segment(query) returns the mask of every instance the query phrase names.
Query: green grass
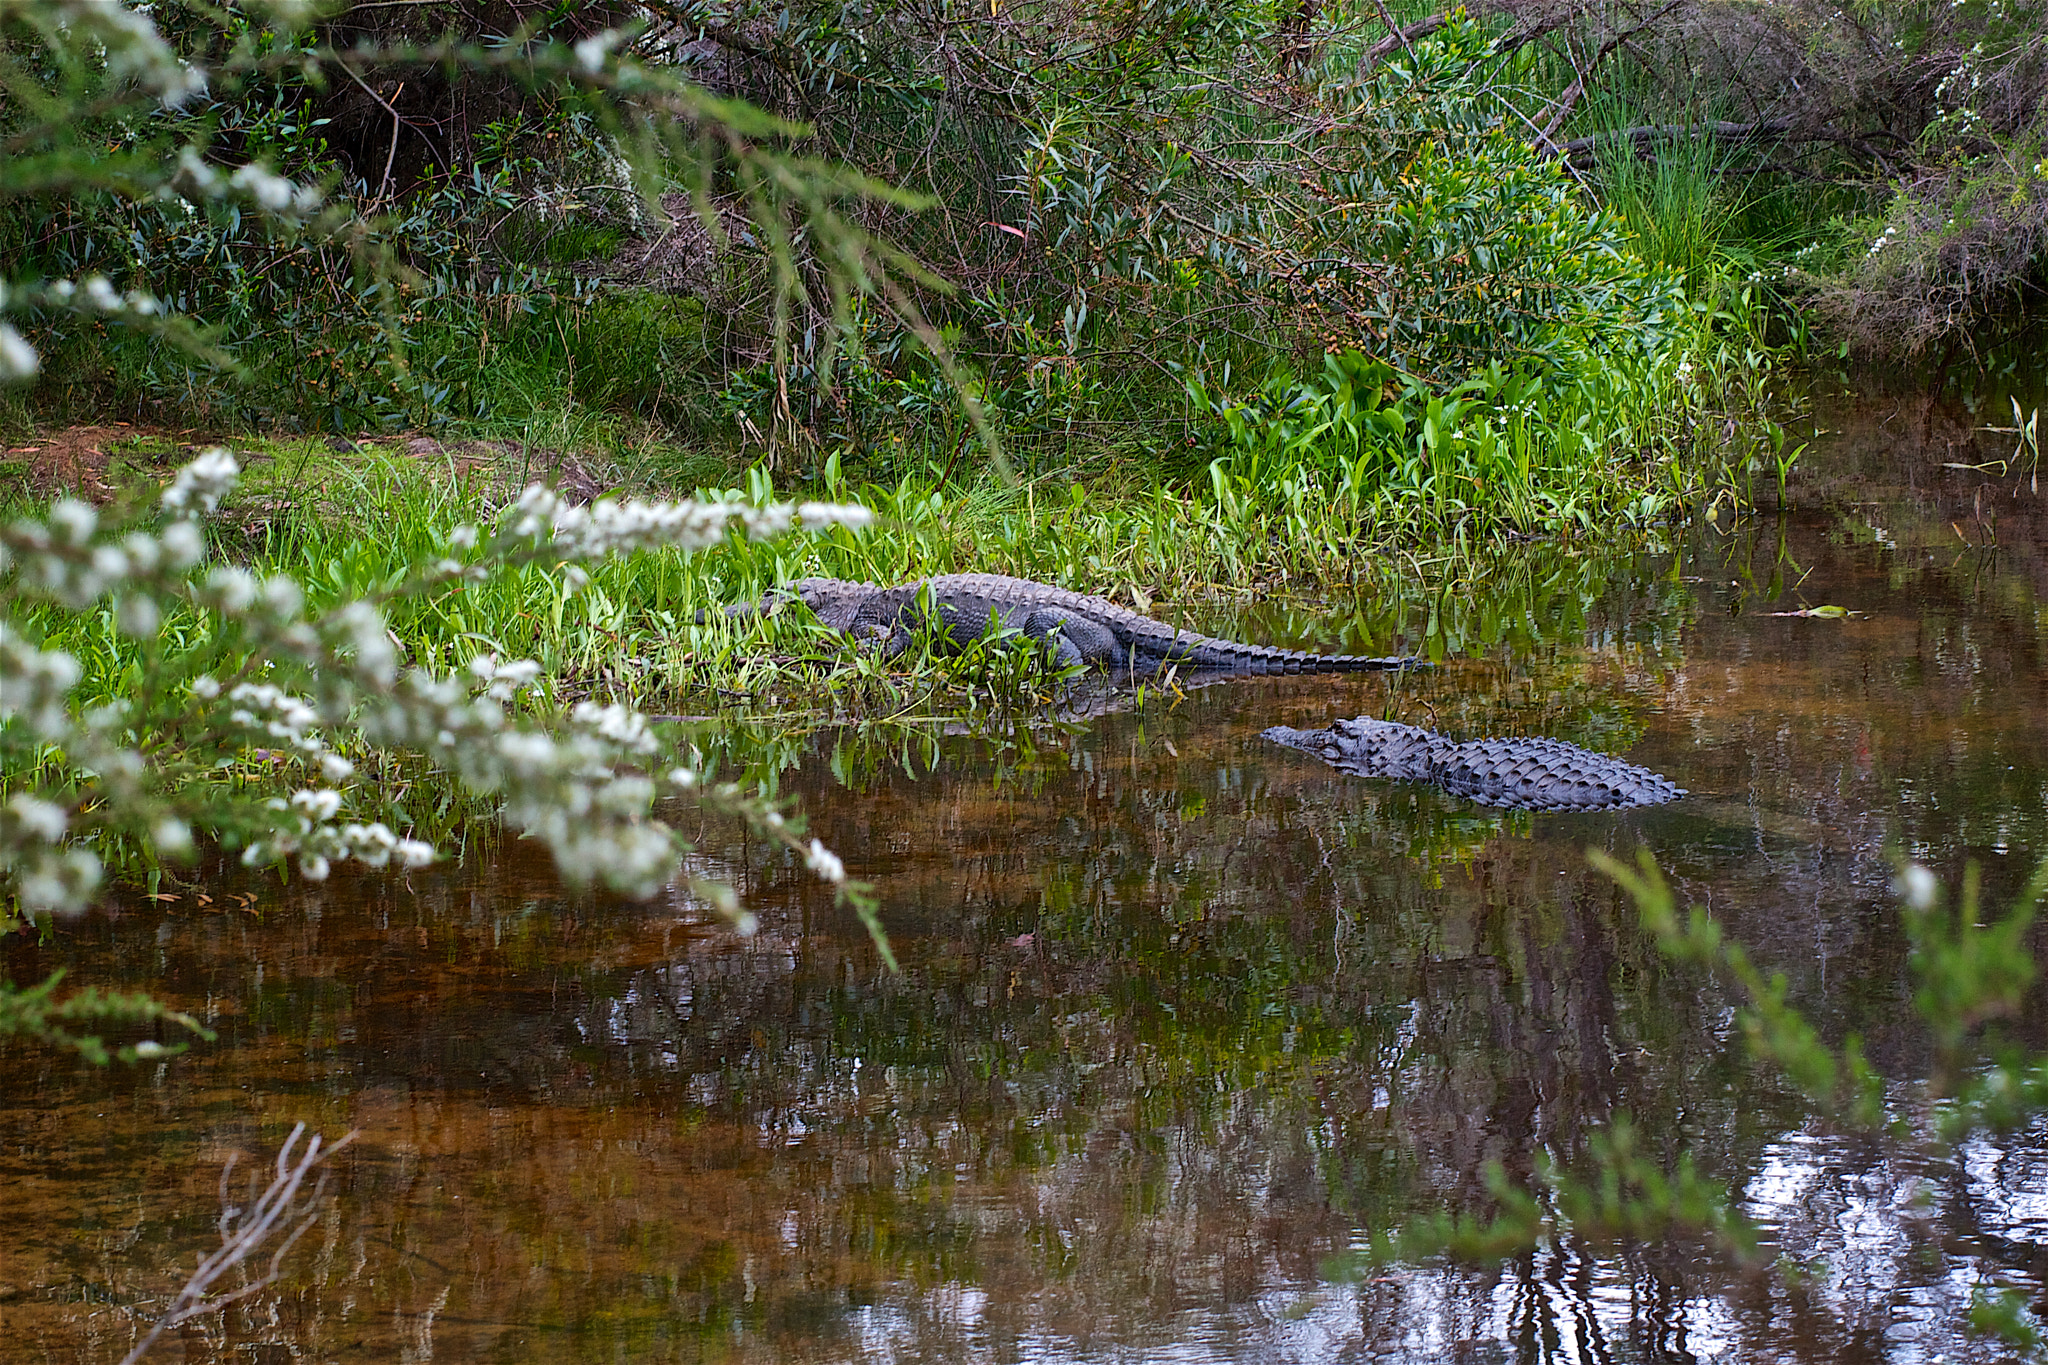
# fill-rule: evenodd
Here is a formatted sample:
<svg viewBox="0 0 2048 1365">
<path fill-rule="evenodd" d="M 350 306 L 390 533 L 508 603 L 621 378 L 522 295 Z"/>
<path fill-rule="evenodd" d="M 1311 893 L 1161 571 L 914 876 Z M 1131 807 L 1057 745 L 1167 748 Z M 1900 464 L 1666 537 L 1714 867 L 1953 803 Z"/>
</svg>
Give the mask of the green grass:
<svg viewBox="0 0 2048 1365">
<path fill-rule="evenodd" d="M 815 719 L 977 706 L 1050 695 L 1050 679 L 1018 668 L 1007 651 L 951 656 L 928 652 L 888 666 L 816 627 L 802 611 L 738 620 L 704 609 L 758 598 L 768 586 L 812 573 L 887 582 L 969 569 L 1017 574 L 1134 602 L 1200 603 L 1215 598 L 1343 597 L 1385 605 L 1356 619 L 1346 650 L 1381 651 L 1406 630 L 1421 573 L 1440 580 L 1482 573 L 1490 542 L 1480 538 L 1427 553 L 1395 525 L 1360 524 L 1356 508 L 1296 491 L 1258 502 L 1242 491 L 1220 498 L 1133 477 L 1123 485 L 1042 479 L 1010 486 L 991 479 L 937 488 L 928 478 L 857 486 L 844 479 L 810 491 L 875 507 L 883 525 L 862 535 L 845 531 L 730 544 L 699 554 L 653 552 L 598 565 L 580 588 L 558 569 L 539 565 L 391 601 L 387 618 L 411 661 L 446 670 L 483 651 L 538 660 L 558 698 L 624 696 L 654 710 L 802 712 Z M 216 558 L 299 579 L 313 608 L 386 588 L 414 561 L 440 555 L 453 525 L 486 522 L 513 492 L 522 471 L 516 450 L 477 464 L 447 455 L 417 459 L 385 450 L 340 454 L 318 441 L 244 442 L 245 479 L 212 524 Z M 46 606 L 26 609 L 29 627 L 86 664 L 85 705 L 112 698 L 137 682 L 141 647 L 114 632 L 108 610 L 71 614 Z M 198 659 L 219 648 L 209 619 L 194 613 L 167 618 L 160 636 L 169 655 Z M 146 493 L 169 467 L 167 457 L 136 457 L 110 472 Z M 756 469 L 746 493 L 766 497 L 770 480 Z M 1438 653 L 1466 643 L 1439 633 Z"/>
</svg>

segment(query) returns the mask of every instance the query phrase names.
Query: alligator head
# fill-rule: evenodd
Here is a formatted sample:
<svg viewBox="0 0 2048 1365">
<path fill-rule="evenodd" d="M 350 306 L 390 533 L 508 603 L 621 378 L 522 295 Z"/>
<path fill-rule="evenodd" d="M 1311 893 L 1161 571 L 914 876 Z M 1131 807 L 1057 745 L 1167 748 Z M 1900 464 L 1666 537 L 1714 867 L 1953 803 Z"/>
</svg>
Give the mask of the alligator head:
<svg viewBox="0 0 2048 1365">
<path fill-rule="evenodd" d="M 1417 777 L 1425 775 L 1431 744 L 1440 740 L 1429 731 L 1400 723 L 1363 717 L 1337 720 L 1326 729 L 1303 730 L 1278 725 L 1262 732 L 1264 738 L 1311 754 L 1340 769 L 1363 776 L 1388 777 Z"/>
</svg>

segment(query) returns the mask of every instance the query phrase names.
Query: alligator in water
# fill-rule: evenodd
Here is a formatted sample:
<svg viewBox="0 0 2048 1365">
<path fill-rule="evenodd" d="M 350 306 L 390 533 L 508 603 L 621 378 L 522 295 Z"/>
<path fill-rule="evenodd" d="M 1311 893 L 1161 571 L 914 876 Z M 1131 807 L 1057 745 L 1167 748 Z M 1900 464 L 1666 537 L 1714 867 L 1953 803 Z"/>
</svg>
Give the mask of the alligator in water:
<svg viewBox="0 0 2048 1365">
<path fill-rule="evenodd" d="M 956 574 L 888 586 L 825 578 L 804 578 L 770 594 L 761 607 L 743 606 L 732 611 L 774 610 L 789 600 L 803 601 L 826 626 L 878 644 L 890 658 L 906 650 L 928 613 L 954 642 L 963 645 L 982 635 L 994 617 L 1002 626 L 1051 643 L 1057 665 L 1089 664 L 1134 677 L 1152 677 L 1170 668 L 1222 674 L 1301 674 L 1404 669 L 1425 664 L 1415 658 L 1330 655 L 1247 644 L 1176 629 L 1104 599 L 1029 580 L 993 574 Z"/>
<path fill-rule="evenodd" d="M 1429 782 L 1477 803 L 1507 808 L 1548 811 L 1606 810 L 1665 803 L 1687 794 L 1661 774 L 1554 739 L 1503 738 L 1460 742 L 1414 726 L 1364 717 L 1336 721 L 1326 729 L 1300 730 L 1278 725 L 1262 732 L 1266 739 L 1315 755 L 1340 770 L 1366 776 Z"/>
</svg>

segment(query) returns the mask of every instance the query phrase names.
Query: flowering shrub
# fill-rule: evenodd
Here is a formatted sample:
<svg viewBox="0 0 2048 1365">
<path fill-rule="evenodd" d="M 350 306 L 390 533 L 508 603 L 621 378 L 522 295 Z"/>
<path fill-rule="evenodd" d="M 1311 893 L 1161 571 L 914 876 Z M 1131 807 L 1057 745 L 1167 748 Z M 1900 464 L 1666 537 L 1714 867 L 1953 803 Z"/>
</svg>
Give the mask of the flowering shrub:
<svg viewBox="0 0 2048 1365">
<path fill-rule="evenodd" d="M 482 653 L 450 672 L 402 665 L 383 611 L 392 599 L 538 564 L 577 566 L 655 546 L 702 550 L 737 532 L 762 538 L 794 527 L 865 526 L 871 515 L 860 505 L 607 501 L 575 508 L 544 487 L 530 487 L 491 528 L 460 527 L 375 596 L 353 596 L 315 614 L 296 580 L 208 562 L 200 521 L 231 488 L 239 470 L 231 453 L 212 449 L 183 467 L 163 493 L 157 517 L 108 519 L 74 499 L 0 529 L 0 892 L 27 918 L 82 911 L 103 879 L 103 850 L 118 844 L 150 862 L 191 860 L 199 836 L 239 850 L 245 865 L 291 867 L 307 879 L 324 879 L 337 861 L 417 867 L 434 860 L 435 849 L 367 809 L 384 803 L 363 769 L 387 770 L 399 754 L 423 758 L 473 793 L 493 798 L 509 826 L 546 844 L 566 880 L 646 898 L 676 876 L 682 843 L 651 811 L 658 797 L 687 793 L 787 846 L 873 925 L 872 905 L 836 857 L 763 801 L 664 761 L 662 744 L 632 708 L 586 701 L 556 713 L 536 701 L 540 665 Z M 104 612 L 151 663 L 114 702 L 85 708 L 72 695 L 83 671 L 75 656 L 47 641 Z M 164 651 L 155 637 L 168 617 L 198 615 L 214 632 L 213 651 Z M 254 766 L 276 770 L 289 791 L 222 782 L 221 774 Z M 709 896 L 738 926 L 749 926 L 729 890 L 709 887 Z"/>
<path fill-rule="evenodd" d="M 538 678 L 539 664 L 481 654 L 452 674 L 400 666 L 379 602 L 454 580 L 476 580 L 537 561 L 571 565 L 656 546 L 705 549 L 736 528 L 749 537 L 869 522 L 867 509 L 855 505 L 605 501 L 574 508 L 540 485 L 528 489 L 487 536 L 468 526 L 451 532 L 444 554 L 421 563 L 377 598 L 353 598 L 313 617 L 299 583 L 281 574 L 261 579 L 233 565 L 207 566 L 198 515 L 216 506 L 238 472 L 230 453 L 213 449 L 183 468 L 163 495 L 161 528 L 104 525 L 93 507 L 67 498 L 46 517 L 0 528 L 0 605 L 48 604 L 62 613 L 88 613 L 109 602 L 121 633 L 146 640 L 173 605 L 197 609 L 240 642 L 230 676 L 153 677 L 133 698 L 82 712 L 67 700 L 82 671 L 71 654 L 42 648 L 12 619 L 0 621 L 0 755 L 17 775 L 53 751 L 62 760 L 33 786 L 13 791 L 0 830 L 0 881 L 30 914 L 80 910 L 100 876 L 92 839 L 117 832 L 135 835 L 161 855 L 188 857 L 194 818 L 241 848 L 251 866 L 296 859 L 300 874 L 319 879 L 336 859 L 421 866 L 433 850 L 378 823 L 345 822 L 357 768 L 340 750 L 407 749 L 452 772 L 472 791 L 497 795 L 514 826 L 547 842 L 570 881 L 601 881 L 626 894 L 648 896 L 674 872 L 673 835 L 647 814 L 658 793 L 697 789 L 692 771 L 645 772 L 661 749 L 642 716 L 623 706 L 581 702 L 564 715 L 533 718 L 514 709 Z M 283 754 L 313 785 L 251 803 L 227 802 L 194 776 L 260 747 Z M 760 823 L 818 866 L 827 864 L 765 808 L 721 787 L 704 796 Z"/>
</svg>

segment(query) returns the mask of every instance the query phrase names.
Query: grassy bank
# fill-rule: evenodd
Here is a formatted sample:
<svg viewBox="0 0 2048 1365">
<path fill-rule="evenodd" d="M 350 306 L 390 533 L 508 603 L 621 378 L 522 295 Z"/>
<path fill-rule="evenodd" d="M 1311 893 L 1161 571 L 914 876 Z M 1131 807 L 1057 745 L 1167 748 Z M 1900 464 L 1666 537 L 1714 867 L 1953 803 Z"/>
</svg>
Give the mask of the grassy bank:
<svg viewBox="0 0 2048 1365">
<path fill-rule="evenodd" d="M 803 612 L 731 620 L 715 609 L 813 573 L 887 583 L 964 570 L 1009 573 L 1108 596 L 1162 614 L 1256 597 L 1356 604 L 1346 636 L 1323 647 L 1378 653 L 1399 645 L 1455 653 L 1463 637 L 1409 638 L 1409 608 L 1423 585 L 1469 581 L 1505 535 L 1550 534 L 1566 542 L 1594 527 L 1653 535 L 1663 521 L 1717 495 L 1677 445 L 1619 478 L 1589 438 L 1578 457 L 1531 458 L 1537 435 L 1508 405 L 1470 394 L 1374 405 L 1329 387 L 1319 409 L 1297 401 L 1288 420 L 1328 422 L 1331 412 L 1361 428 L 1293 446 L 1222 452 L 1179 482 L 1161 481 L 1152 467 L 1108 463 L 1087 474 L 940 483 L 930 475 L 856 484 L 833 458 L 804 496 L 865 503 L 880 515 L 879 527 L 728 544 L 705 552 L 652 551 L 594 566 L 587 577 L 543 564 L 395 598 L 386 607 L 391 632 L 410 662 L 445 671 L 482 652 L 535 659 L 556 700 L 614 696 L 660 712 L 796 710 L 819 717 L 896 706 L 965 705 L 991 682 L 988 659 L 924 655 L 886 668 L 811 624 Z M 647 478 L 593 456 L 561 467 L 513 444 L 393 442 L 339 451 L 323 440 L 253 438 L 236 444 L 247 471 L 210 526 L 212 557 L 301 582 L 312 610 L 383 591 L 412 565 L 442 552 L 454 526 L 489 523 L 527 479 L 555 474 L 586 491 Z M 95 612 L 29 607 L 23 625 L 86 664 L 81 704 L 112 701 L 134 677 L 144 646 L 114 629 L 110 603 Z M 94 481 L 140 500 L 180 459 L 176 440 L 143 435 L 119 444 Z M 1531 510 L 1531 527 L 1471 514 L 1468 494 L 1490 480 Z M 166 620 L 153 647 L 203 654 L 216 648 L 206 617 Z M 704 492 L 764 502 L 774 494 L 772 475 L 757 466 L 735 487 Z"/>
</svg>

